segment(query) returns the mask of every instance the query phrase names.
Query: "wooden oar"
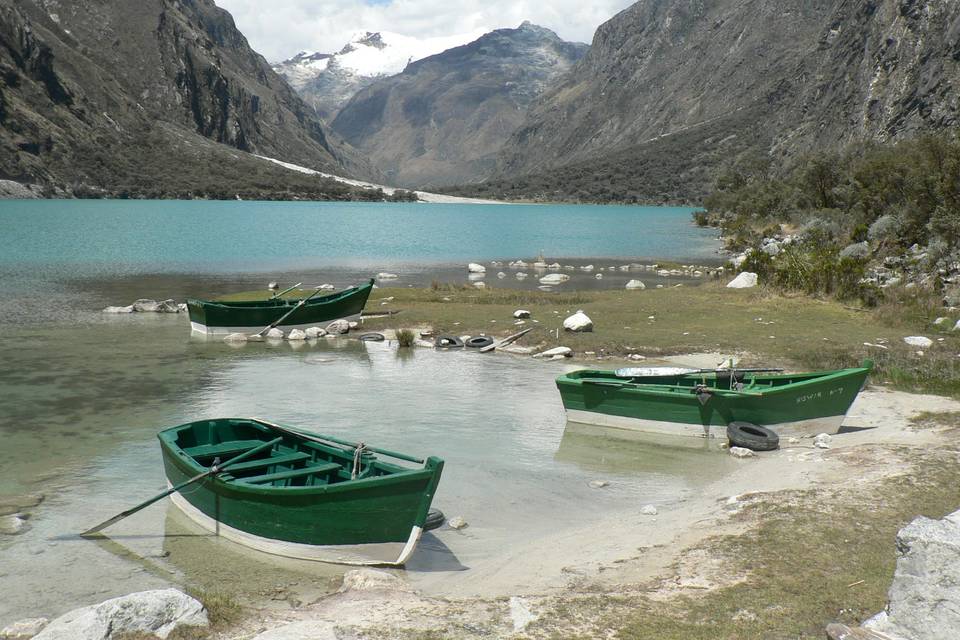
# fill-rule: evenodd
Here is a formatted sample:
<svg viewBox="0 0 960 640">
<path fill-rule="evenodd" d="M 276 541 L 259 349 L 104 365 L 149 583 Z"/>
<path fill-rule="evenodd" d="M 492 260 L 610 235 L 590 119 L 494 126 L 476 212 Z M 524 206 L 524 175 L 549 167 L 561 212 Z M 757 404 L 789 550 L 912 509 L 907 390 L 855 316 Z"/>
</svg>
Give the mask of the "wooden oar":
<svg viewBox="0 0 960 640">
<path fill-rule="evenodd" d="M 277 320 L 264 328 L 252 336 L 260 336 L 264 333 L 275 327 L 301 307 L 309 300 L 321 292 L 322 291 L 318 289 L 308 297 L 301 300 L 289 311 L 283 315 Z"/>
<path fill-rule="evenodd" d="M 336 444 L 354 449 L 359 447 L 361 443 L 356 443 L 329 436 L 308 433 L 273 423 L 257 417 L 251 417 L 250 419 L 272 428 L 282 433 L 288 434 L 304 438 L 304 439 L 324 444 Z M 376 453 L 419 464 L 423 464 L 425 460 L 400 453 L 378 448 L 363 444 L 364 449 Z"/>
<path fill-rule="evenodd" d="M 246 452 L 232 458 L 228 461 L 219 465 L 214 465 L 208 470 L 172 487 L 142 503 L 115 516 L 81 533 L 80 537 L 88 537 L 116 523 L 173 493 L 183 488 L 218 472 L 282 441 L 283 437 L 278 437 L 270 441 L 263 443 Z"/>
<path fill-rule="evenodd" d="M 713 373 L 723 373 L 727 372 L 738 373 L 783 372 L 783 368 L 715 368 L 711 369 L 707 368 L 701 369 L 685 367 L 676 367 L 664 366 L 662 367 L 631 367 L 616 369 L 615 374 L 619 377 L 633 377 L 666 376 Z"/>
<path fill-rule="evenodd" d="M 502 340 L 483 347 L 479 351 L 482 353 L 488 352 L 501 347 L 511 344 L 515 341 L 529 332 L 533 330 L 534 327 L 529 327 L 507 337 Z"/>
<path fill-rule="evenodd" d="M 273 294 L 270 299 L 275 299 L 280 297 L 285 294 L 302 285 L 302 282 L 298 282 L 298 283 L 280 292 Z"/>
<path fill-rule="evenodd" d="M 605 386 L 617 388 L 637 388 L 641 389 L 650 385 L 647 384 L 623 381 L 599 379 L 581 378 L 581 383 L 601 386 Z M 764 395 L 763 393 L 750 391 L 742 391 L 711 388 L 706 388 L 707 393 L 734 394 L 759 397 Z M 696 389 L 690 388 L 691 392 Z M 670 386 L 668 385 L 657 385 L 660 386 Z"/>
</svg>

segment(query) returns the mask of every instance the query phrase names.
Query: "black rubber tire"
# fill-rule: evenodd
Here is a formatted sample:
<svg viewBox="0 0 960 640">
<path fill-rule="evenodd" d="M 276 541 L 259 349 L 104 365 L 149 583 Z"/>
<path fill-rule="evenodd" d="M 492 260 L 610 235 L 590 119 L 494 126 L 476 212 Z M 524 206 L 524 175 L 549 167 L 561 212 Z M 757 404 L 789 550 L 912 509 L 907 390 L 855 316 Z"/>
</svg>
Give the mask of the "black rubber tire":
<svg viewBox="0 0 960 640">
<path fill-rule="evenodd" d="M 429 531 L 438 528 L 444 524 L 446 520 L 444 514 L 438 509 L 432 507 L 429 511 L 424 524 L 423 531 Z"/>
<path fill-rule="evenodd" d="M 458 336 L 445 335 L 441 335 L 436 338 L 434 343 L 437 348 L 452 349 L 464 347 L 464 343 Z"/>
<path fill-rule="evenodd" d="M 365 333 L 358 336 L 359 340 L 364 341 L 373 341 L 377 342 L 384 341 L 385 337 L 382 333 L 371 332 L 369 333 Z"/>
<path fill-rule="evenodd" d="M 482 348 L 493 344 L 493 339 L 488 336 L 476 336 L 468 339 L 465 344 L 467 348 Z"/>
<path fill-rule="evenodd" d="M 731 446 L 736 446 L 758 451 L 769 451 L 776 450 L 779 446 L 779 436 L 774 432 L 762 426 L 742 421 L 734 421 L 727 426 L 727 435 Z"/>
</svg>

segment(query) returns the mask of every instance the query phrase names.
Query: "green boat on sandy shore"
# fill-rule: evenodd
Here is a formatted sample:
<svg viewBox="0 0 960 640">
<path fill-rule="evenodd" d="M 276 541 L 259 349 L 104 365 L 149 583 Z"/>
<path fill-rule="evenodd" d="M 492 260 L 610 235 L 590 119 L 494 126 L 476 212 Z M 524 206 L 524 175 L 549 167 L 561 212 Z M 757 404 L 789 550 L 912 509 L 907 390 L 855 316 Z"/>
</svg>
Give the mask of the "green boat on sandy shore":
<svg viewBox="0 0 960 640">
<path fill-rule="evenodd" d="M 272 554 L 294 558 L 350 564 L 403 565 L 419 543 L 444 464 L 440 458 L 430 457 L 426 460 L 298 430 L 254 418 L 206 419 L 167 429 L 158 433 L 167 480 L 172 488 L 216 467 L 223 469 L 170 496 L 173 502 L 191 519 L 208 530 L 233 541 Z M 411 467 L 385 461 L 385 456 L 420 466 Z M 228 460 L 239 456 L 244 460 L 231 464 Z"/>
<path fill-rule="evenodd" d="M 616 370 L 579 370 L 559 376 L 556 381 L 569 421 L 640 432 L 705 437 L 725 437 L 726 426 L 735 421 L 747 422 L 762 426 L 781 434 L 835 433 L 865 383 L 873 363 L 867 359 L 861 367 L 819 372 L 787 374 L 758 371 L 688 370 L 673 368 L 631 368 Z"/>
<path fill-rule="evenodd" d="M 366 283 L 348 288 L 336 293 L 320 296 L 314 295 L 307 298 L 292 298 L 274 297 L 264 300 L 242 301 L 227 301 L 188 299 L 187 304 L 192 332 L 206 334 L 254 333 L 280 320 L 277 326 L 283 330 L 302 329 L 338 319 L 356 316 L 362 312 L 374 286 L 374 278 Z"/>
</svg>

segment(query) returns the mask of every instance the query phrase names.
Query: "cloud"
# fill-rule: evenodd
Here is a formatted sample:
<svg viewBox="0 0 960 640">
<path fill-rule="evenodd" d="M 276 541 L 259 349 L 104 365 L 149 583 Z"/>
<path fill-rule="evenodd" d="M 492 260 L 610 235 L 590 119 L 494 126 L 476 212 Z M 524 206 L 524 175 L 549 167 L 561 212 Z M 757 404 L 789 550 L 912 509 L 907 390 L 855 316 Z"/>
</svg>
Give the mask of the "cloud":
<svg viewBox="0 0 960 640">
<path fill-rule="evenodd" d="M 564 39 L 589 43 L 597 26 L 631 4 L 632 0 L 554 0 L 547 2 L 542 0 L 274 0 L 266 3 L 261 0 L 215 0 L 219 6 L 229 11 L 254 48 L 272 62 L 287 58 L 302 50 L 336 52 L 358 31 L 388 31 L 416 37 L 432 37 L 518 26 L 524 19 L 551 29 Z"/>
</svg>

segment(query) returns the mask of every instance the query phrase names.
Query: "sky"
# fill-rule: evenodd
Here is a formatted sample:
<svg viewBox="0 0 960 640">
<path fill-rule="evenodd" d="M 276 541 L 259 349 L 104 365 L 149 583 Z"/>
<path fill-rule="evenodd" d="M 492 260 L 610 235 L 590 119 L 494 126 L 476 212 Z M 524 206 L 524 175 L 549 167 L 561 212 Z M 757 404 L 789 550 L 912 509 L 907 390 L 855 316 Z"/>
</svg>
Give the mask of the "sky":
<svg viewBox="0 0 960 640">
<path fill-rule="evenodd" d="M 636 0 L 309 0 L 216 0 L 217 5 L 229 11 L 253 48 L 273 63 L 288 58 L 303 50 L 331 53 L 339 51 L 354 33 L 361 31 L 389 31 L 415 37 L 432 37 L 517 26 L 525 20 L 552 29 L 563 39 L 590 43 L 596 27 Z"/>
</svg>

